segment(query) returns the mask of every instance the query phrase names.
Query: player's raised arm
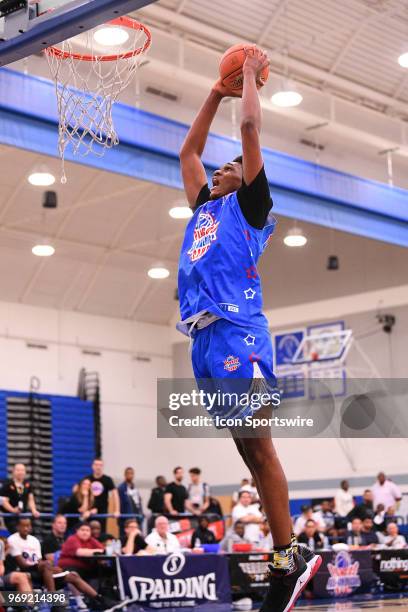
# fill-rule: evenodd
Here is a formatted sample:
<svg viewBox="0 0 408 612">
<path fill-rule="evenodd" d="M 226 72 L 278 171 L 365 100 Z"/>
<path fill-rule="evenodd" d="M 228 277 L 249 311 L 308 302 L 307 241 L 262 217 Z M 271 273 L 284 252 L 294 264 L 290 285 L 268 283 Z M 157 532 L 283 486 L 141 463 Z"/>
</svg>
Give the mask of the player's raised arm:
<svg viewBox="0 0 408 612">
<path fill-rule="evenodd" d="M 243 174 L 244 182 L 248 185 L 257 177 L 263 165 L 263 162 L 260 145 L 260 135 L 262 116 L 261 108 L 257 86 L 257 79 L 262 70 L 269 64 L 268 56 L 260 49 L 256 47 L 249 47 L 245 50 L 246 54 L 246 59 L 243 68 L 242 118 L 241 119 L 241 131 L 243 155 Z"/>
<path fill-rule="evenodd" d="M 198 113 L 185 139 L 180 152 L 180 158 L 182 174 L 186 195 L 191 208 L 195 207 L 197 198 L 201 189 L 207 182 L 207 178 L 201 158 L 208 136 L 211 125 L 223 97 L 233 95 L 224 88 L 219 80 L 214 86 Z"/>
</svg>

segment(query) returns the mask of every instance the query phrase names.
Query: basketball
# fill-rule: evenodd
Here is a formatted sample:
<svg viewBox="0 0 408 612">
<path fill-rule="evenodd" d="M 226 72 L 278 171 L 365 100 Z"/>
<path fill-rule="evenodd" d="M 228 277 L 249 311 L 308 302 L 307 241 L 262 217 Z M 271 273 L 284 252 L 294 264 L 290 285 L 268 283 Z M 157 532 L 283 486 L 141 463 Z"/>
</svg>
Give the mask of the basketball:
<svg viewBox="0 0 408 612">
<path fill-rule="evenodd" d="M 229 48 L 222 57 L 220 62 L 219 71 L 222 82 L 223 85 L 229 89 L 234 91 L 238 91 L 242 90 L 243 84 L 243 75 L 242 70 L 246 57 L 245 48 L 254 45 L 249 45 L 245 43 L 239 43 Z M 258 77 L 257 82 L 257 86 L 259 90 L 267 82 L 269 75 L 269 66 L 267 66 Z"/>
</svg>

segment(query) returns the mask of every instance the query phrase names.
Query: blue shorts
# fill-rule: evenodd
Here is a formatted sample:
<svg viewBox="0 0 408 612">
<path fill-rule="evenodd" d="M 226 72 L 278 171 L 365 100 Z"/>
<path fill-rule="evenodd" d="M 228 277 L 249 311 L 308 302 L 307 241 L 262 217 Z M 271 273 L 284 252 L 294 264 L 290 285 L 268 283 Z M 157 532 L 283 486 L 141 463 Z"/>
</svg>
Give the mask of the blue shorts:
<svg viewBox="0 0 408 612">
<path fill-rule="evenodd" d="M 219 319 L 203 329 L 195 330 L 192 349 L 192 362 L 194 374 L 200 389 L 214 393 L 219 390 L 223 393 L 232 395 L 231 400 L 217 403 L 207 412 L 212 417 L 217 416 L 231 418 L 243 418 L 252 414 L 261 407 L 255 401 L 248 404 L 235 402 L 236 394 L 244 394 L 251 396 L 255 393 L 276 393 L 276 379 L 273 373 L 273 357 L 271 337 L 268 328 L 245 326 L 239 326 L 224 319 Z"/>
</svg>

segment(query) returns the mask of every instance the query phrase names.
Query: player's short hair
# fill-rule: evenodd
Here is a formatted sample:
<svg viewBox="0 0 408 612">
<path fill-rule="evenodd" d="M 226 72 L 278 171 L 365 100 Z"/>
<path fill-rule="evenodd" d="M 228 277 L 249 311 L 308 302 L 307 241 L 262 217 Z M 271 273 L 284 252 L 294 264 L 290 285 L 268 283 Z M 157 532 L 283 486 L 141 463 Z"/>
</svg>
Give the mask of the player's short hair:
<svg viewBox="0 0 408 612">
<path fill-rule="evenodd" d="M 242 165 L 243 161 L 242 155 L 239 156 L 237 156 L 234 160 L 233 158 L 233 162 L 234 162 L 238 163 Z"/>
</svg>

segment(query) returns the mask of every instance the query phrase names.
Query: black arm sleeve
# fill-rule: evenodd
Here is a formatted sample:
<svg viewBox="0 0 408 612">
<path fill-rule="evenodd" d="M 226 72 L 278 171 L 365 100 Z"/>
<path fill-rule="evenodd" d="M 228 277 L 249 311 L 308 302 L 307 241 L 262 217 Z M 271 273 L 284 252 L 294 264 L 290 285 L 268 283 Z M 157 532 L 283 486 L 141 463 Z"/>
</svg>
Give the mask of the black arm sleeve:
<svg viewBox="0 0 408 612">
<path fill-rule="evenodd" d="M 253 181 L 247 186 L 244 182 L 241 187 L 237 192 L 238 201 L 242 212 L 247 222 L 253 227 L 257 229 L 263 229 L 267 220 L 268 215 L 273 205 L 270 193 L 269 186 L 264 167 L 263 166 L 259 173 Z"/>
</svg>

